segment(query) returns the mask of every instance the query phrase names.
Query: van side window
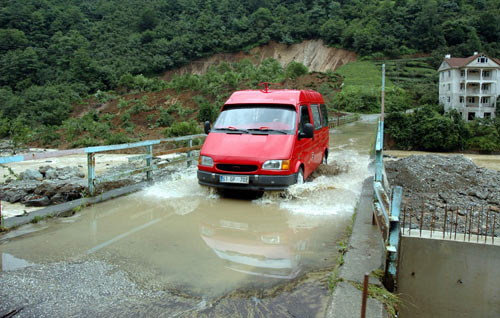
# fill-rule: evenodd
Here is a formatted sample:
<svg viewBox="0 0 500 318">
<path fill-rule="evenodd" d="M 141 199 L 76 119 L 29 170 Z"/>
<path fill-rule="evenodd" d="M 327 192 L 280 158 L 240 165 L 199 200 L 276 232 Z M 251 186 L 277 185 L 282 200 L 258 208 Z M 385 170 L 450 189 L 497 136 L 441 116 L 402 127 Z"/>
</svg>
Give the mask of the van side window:
<svg viewBox="0 0 500 318">
<path fill-rule="evenodd" d="M 322 120 L 323 127 L 328 127 L 328 113 L 326 105 L 322 104 L 323 105 L 320 105 Z"/>
<path fill-rule="evenodd" d="M 308 108 L 306 105 L 302 105 L 300 109 L 301 109 L 300 118 L 299 128 L 299 132 L 303 132 L 304 130 L 304 125 L 311 122 L 309 114 Z"/>
<path fill-rule="evenodd" d="M 321 124 L 321 120 L 320 115 L 319 105 L 311 105 L 312 116 L 313 116 L 315 130 L 321 129 L 322 128 Z"/>
</svg>

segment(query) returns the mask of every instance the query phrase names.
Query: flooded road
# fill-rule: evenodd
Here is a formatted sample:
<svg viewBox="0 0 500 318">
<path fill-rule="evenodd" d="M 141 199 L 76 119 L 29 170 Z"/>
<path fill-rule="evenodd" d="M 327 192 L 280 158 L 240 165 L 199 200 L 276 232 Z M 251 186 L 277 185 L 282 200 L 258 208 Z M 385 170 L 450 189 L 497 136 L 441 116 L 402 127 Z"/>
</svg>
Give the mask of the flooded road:
<svg viewBox="0 0 500 318">
<path fill-rule="evenodd" d="M 197 184 L 195 168 L 173 175 L 171 179 L 154 185 L 140 192 L 79 210 L 73 217 L 54 219 L 26 226 L 0 237 L 0 313 L 22 307 L 19 317 L 126 316 L 192 317 L 241 316 L 271 317 L 275 316 L 320 317 L 324 315 L 329 295 L 328 278 L 335 263 L 338 242 L 344 238 L 361 191 L 362 182 L 370 173 L 369 154 L 376 130 L 376 119 L 366 118 L 359 122 L 332 130 L 329 165 L 321 168 L 307 183 L 291 187 L 287 192 L 262 194 L 257 196 L 239 193 L 218 194 Z"/>
</svg>

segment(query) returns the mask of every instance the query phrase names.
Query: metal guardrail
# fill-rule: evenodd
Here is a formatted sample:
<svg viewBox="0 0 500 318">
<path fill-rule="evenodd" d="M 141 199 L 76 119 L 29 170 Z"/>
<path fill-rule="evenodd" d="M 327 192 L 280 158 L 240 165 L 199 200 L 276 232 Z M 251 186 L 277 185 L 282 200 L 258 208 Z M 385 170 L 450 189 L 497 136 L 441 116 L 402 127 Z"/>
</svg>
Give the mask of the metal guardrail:
<svg viewBox="0 0 500 318">
<path fill-rule="evenodd" d="M 397 274 L 398 255 L 400 236 L 400 213 L 403 188 L 399 186 L 393 187 L 391 198 L 387 194 L 389 189 L 386 189 L 385 182 L 385 170 L 383 162 L 383 140 L 384 122 L 381 120 L 378 125 L 375 147 L 376 158 L 375 167 L 375 176 L 373 185 L 374 191 L 374 204 L 375 206 L 372 224 L 377 224 L 381 232 L 384 243 L 386 247 L 386 265 L 384 283 L 388 290 L 393 291 L 395 285 Z"/>
<path fill-rule="evenodd" d="M 193 140 L 206 137 L 206 134 L 198 134 L 179 137 L 143 141 L 134 143 L 101 146 L 97 146 L 82 148 L 40 153 L 32 153 L 23 155 L 4 157 L 0 157 L 0 164 L 3 164 L 58 157 L 80 154 L 87 154 L 88 176 L 88 189 L 91 196 L 95 195 L 95 185 L 101 182 L 117 180 L 119 178 L 133 174 L 146 172 L 147 180 L 152 180 L 152 172 L 159 167 L 153 165 L 152 160 L 155 155 L 158 156 L 168 154 L 185 152 L 187 156 L 178 160 L 173 160 L 163 165 L 175 163 L 187 160 L 189 166 L 194 158 L 191 151 L 202 148 L 199 146 L 193 146 Z M 131 170 L 119 173 L 115 175 L 104 177 L 96 177 L 95 170 L 95 153 L 129 149 L 140 147 L 146 147 L 146 154 L 136 155 L 129 158 L 129 162 L 145 160 L 145 166 L 141 168 Z M 157 145 L 168 142 L 178 142 L 180 141 L 188 141 L 188 147 L 173 149 L 163 152 L 153 154 L 153 145 Z"/>
<path fill-rule="evenodd" d="M 329 116 L 330 118 L 330 120 L 328 124 L 329 128 L 333 128 L 342 125 L 357 121 L 359 118 L 359 114 L 347 114 L 349 115 L 337 116 Z"/>
</svg>

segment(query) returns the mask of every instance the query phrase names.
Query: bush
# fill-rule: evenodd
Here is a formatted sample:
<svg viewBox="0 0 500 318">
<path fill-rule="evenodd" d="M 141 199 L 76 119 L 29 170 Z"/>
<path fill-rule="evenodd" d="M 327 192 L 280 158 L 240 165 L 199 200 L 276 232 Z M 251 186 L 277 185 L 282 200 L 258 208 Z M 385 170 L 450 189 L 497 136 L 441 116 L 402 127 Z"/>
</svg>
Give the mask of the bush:
<svg viewBox="0 0 500 318">
<path fill-rule="evenodd" d="M 129 138 L 129 137 L 122 133 L 115 133 L 107 136 L 105 143 L 107 145 L 122 144 L 132 142 L 133 140 Z"/>
<path fill-rule="evenodd" d="M 198 115 L 198 119 L 200 122 L 211 121 L 209 122 L 214 122 L 218 114 L 217 110 L 211 103 L 201 96 L 196 96 L 193 98 L 199 108 Z"/>
<path fill-rule="evenodd" d="M 164 109 L 161 109 L 160 111 L 160 115 L 157 121 L 156 122 L 157 126 L 162 127 L 167 127 L 171 125 L 173 123 L 174 119 L 169 113 L 168 110 Z"/>
<path fill-rule="evenodd" d="M 191 135 L 201 133 L 202 130 L 194 120 L 192 120 L 188 122 L 185 121 L 181 122 L 176 122 L 170 127 L 165 130 L 165 136 L 168 137 L 175 137 L 180 136 Z"/>
</svg>

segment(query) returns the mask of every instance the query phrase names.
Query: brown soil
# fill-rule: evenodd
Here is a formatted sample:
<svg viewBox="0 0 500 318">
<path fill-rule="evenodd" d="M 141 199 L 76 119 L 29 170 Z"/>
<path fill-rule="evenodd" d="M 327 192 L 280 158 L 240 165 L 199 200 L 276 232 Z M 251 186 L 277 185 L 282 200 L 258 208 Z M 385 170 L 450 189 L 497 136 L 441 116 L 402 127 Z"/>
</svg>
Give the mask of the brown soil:
<svg viewBox="0 0 500 318">
<path fill-rule="evenodd" d="M 317 90 L 324 83 L 330 80 L 322 73 L 328 70 L 334 70 L 344 64 L 356 60 L 356 53 L 340 49 L 326 47 L 321 40 L 309 40 L 301 43 L 289 46 L 272 42 L 266 45 L 254 48 L 248 53 L 241 52 L 230 54 L 218 54 L 211 57 L 195 61 L 181 68 L 166 72 L 162 79 L 169 80 L 176 74 L 183 74 L 187 73 L 202 74 L 211 66 L 223 62 L 236 62 L 246 58 L 258 64 L 265 59 L 271 57 L 277 60 L 285 66 L 292 61 L 298 61 L 304 63 L 312 72 L 295 80 L 289 80 L 271 85 L 271 89 L 310 89 Z M 144 96 L 148 96 L 148 100 L 144 103 L 151 109 L 131 115 L 131 122 L 135 125 L 134 134 L 137 139 L 158 139 L 164 137 L 165 127 L 150 127 L 156 122 L 162 109 L 166 109 L 177 102 L 182 103 L 183 108 L 192 109 L 192 113 L 180 118 L 175 111 L 171 114 L 175 120 L 185 121 L 197 118 L 198 108 L 197 104 L 193 101 L 193 97 L 202 94 L 197 91 L 186 91 L 178 92 L 172 89 L 168 89 L 157 92 L 146 92 L 136 93 L 116 92 L 121 96 L 106 103 L 101 103 L 94 98 L 87 100 L 83 103 L 75 106 L 71 117 L 80 118 L 92 110 L 100 114 L 111 114 L 115 115 L 112 121 L 114 128 L 112 133 L 122 133 L 131 137 L 122 126 L 120 116 L 135 104 L 131 101 L 129 106 L 121 109 L 117 106 L 121 98 L 127 101 L 139 100 Z M 62 137 L 58 148 L 64 149 L 70 147 L 73 141 L 64 139 L 64 131 L 60 130 Z M 248 84 L 242 83 L 238 89 L 248 89 Z M 44 147 L 40 143 L 31 146 Z M 148 116 L 153 116 L 152 120 L 148 122 Z M 334 87 L 340 87 L 339 83 Z M 216 100 L 210 100 L 213 104 Z"/>
<path fill-rule="evenodd" d="M 267 58 L 274 58 L 284 66 L 293 61 L 301 62 L 308 67 L 310 71 L 319 72 L 325 72 L 329 70 L 335 70 L 345 64 L 356 60 L 357 56 L 355 52 L 337 48 L 327 47 L 322 40 L 308 40 L 301 43 L 290 45 L 280 44 L 272 41 L 268 44 L 254 48 L 247 53 L 242 52 L 234 53 L 220 53 L 210 57 L 200 59 L 180 68 L 166 72 L 163 76 L 163 79 L 169 80 L 175 75 L 182 75 L 187 73 L 198 74 L 203 74 L 210 66 L 225 62 L 231 63 L 240 61 L 247 58 L 256 64 L 260 63 Z"/>
</svg>

